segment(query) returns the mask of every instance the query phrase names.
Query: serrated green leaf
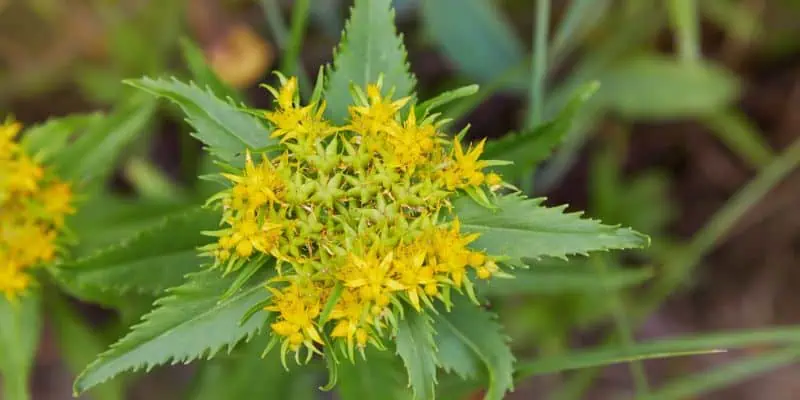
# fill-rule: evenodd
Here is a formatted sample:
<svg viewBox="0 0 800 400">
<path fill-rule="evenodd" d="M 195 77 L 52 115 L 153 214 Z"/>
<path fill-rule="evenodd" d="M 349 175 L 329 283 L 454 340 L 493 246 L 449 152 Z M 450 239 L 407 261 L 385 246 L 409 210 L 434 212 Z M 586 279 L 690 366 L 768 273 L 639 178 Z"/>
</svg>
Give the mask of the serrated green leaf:
<svg viewBox="0 0 800 400">
<path fill-rule="evenodd" d="M 248 340 L 265 326 L 269 313 L 259 312 L 241 325 L 240 321 L 245 312 L 255 305 L 266 300 L 271 295 L 263 286 L 266 274 L 259 274 L 235 294 L 220 301 L 221 295 L 228 289 L 235 276 L 222 277 L 219 270 L 206 270 L 190 276 L 186 283 L 169 291 L 169 295 L 156 301 L 157 308 L 143 317 L 142 322 L 132 328 L 131 332 L 112 346 L 84 370 L 75 382 L 74 389 L 76 393 L 81 393 L 126 371 L 147 370 L 166 363 L 186 363 L 199 358 L 211 359 L 223 347 L 231 349 L 243 339 Z"/>
<path fill-rule="evenodd" d="M 233 105 L 218 98 L 208 89 L 204 90 L 192 83 L 186 84 L 177 80 L 154 79 L 146 77 L 137 80 L 125 81 L 130 85 L 158 96 L 166 98 L 179 106 L 187 116 L 187 120 L 195 129 L 195 137 L 205 144 L 210 152 L 224 161 L 232 164 L 241 163 L 241 155 L 248 149 L 258 149 L 266 147 L 276 143 L 270 137 L 269 129 L 252 116 L 238 109 Z"/>
<path fill-rule="evenodd" d="M 209 88 L 218 97 L 225 99 L 230 99 L 238 103 L 242 102 L 242 96 L 233 88 L 221 80 L 217 74 L 211 69 L 202 50 L 194 42 L 187 38 L 182 38 L 180 42 L 182 51 L 183 58 L 191 74 L 194 81 L 198 84 Z"/>
<path fill-rule="evenodd" d="M 596 220 L 581 218 L 581 212 L 564 213 L 566 206 L 552 207 L 544 207 L 542 198 L 530 199 L 518 194 L 497 197 L 495 203 L 499 209 L 494 212 L 478 205 L 466 198 L 457 199 L 454 203 L 456 215 L 461 223 L 462 231 L 481 233 L 479 238 L 471 244 L 474 248 L 485 249 L 488 253 L 510 257 L 510 263 L 518 263 L 525 259 L 538 259 L 542 257 L 566 258 L 567 255 L 586 254 L 591 251 L 634 248 L 648 246 L 649 238 L 628 228 L 604 225 Z"/>
<path fill-rule="evenodd" d="M 494 81 L 498 75 L 516 67 L 525 60 L 524 46 L 512 29 L 510 24 L 492 1 L 486 0 L 426 0 L 421 2 L 421 19 L 426 30 L 442 49 L 445 56 L 453 62 L 457 68 L 469 77 L 481 83 L 488 83 Z M 519 77 L 514 79 L 514 86 L 524 86 L 526 82 L 525 76 L 519 73 Z M 453 17 L 457 12 L 457 18 Z"/>
<path fill-rule="evenodd" d="M 219 223 L 219 212 L 197 207 L 191 210 L 178 213 L 165 218 L 157 226 L 140 232 L 118 244 L 101 250 L 84 258 L 57 267 L 53 270 L 60 281 L 80 292 L 84 290 L 95 292 L 111 291 L 119 295 L 131 292 L 154 295 L 161 295 L 165 289 L 179 285 L 188 273 L 197 271 L 206 260 L 198 254 L 197 248 L 213 240 L 209 237 L 201 234 L 201 231 L 212 229 Z"/>
<path fill-rule="evenodd" d="M 437 387 L 437 400 L 463 400 L 473 398 L 476 396 L 481 386 L 481 382 L 478 380 L 466 380 L 454 374 L 444 374 L 439 377 L 439 383 Z"/>
<path fill-rule="evenodd" d="M 436 345 L 440 349 L 447 345 L 452 345 L 454 340 L 469 350 L 483 364 L 488 381 L 488 386 L 485 395 L 485 400 L 501 400 L 506 392 L 513 389 L 514 358 L 508 345 L 506 336 L 502 332 L 501 327 L 493 315 L 460 296 L 453 301 L 454 305 L 451 312 L 442 311 L 437 314 L 433 315 Z M 462 357 L 469 352 L 463 349 L 457 352 L 451 350 L 446 353 L 439 353 L 439 363 L 445 370 L 453 370 L 463 376 L 471 376 L 473 372 L 460 364 L 473 365 Z M 444 358 L 458 355 L 458 358 Z"/>
<path fill-rule="evenodd" d="M 548 295 L 569 293 L 580 294 L 603 292 L 610 290 L 618 290 L 638 285 L 653 277 L 653 271 L 649 269 L 624 269 L 618 268 L 612 269 L 602 276 L 584 262 L 573 260 L 568 263 L 536 263 L 528 269 L 519 269 L 514 271 L 512 279 L 500 278 L 478 283 L 477 287 L 480 294 L 488 296 L 511 296 L 523 294 L 548 294 Z"/>
<path fill-rule="evenodd" d="M 404 318 L 399 321 L 396 340 L 397 354 L 403 359 L 409 378 L 409 383 L 413 390 L 416 399 L 421 400 L 434 399 L 436 383 L 436 349 L 433 337 L 434 333 L 430 317 L 423 313 L 407 310 Z"/>
<path fill-rule="evenodd" d="M 5 297 L 0 297 L 0 374 L 3 378 L 2 393 L 2 398 L 13 400 L 25 400 L 30 398 L 29 381 L 39 341 L 41 326 L 41 315 L 39 294 L 33 291 L 28 291 L 14 303 L 9 302 Z"/>
<path fill-rule="evenodd" d="M 52 157 L 51 165 L 57 172 L 61 178 L 74 182 L 90 185 L 95 182 L 100 182 L 108 178 L 113 171 L 117 157 L 123 153 L 126 148 L 146 127 L 155 110 L 155 102 L 145 97 L 139 96 L 131 96 L 115 108 L 108 116 L 98 119 L 88 126 L 78 139 Z"/>
<path fill-rule="evenodd" d="M 78 243 L 70 248 L 70 255 L 76 258 L 82 258 L 94 253 L 101 248 L 117 244 L 140 232 L 160 225 L 165 217 L 196 207 L 196 204 L 178 204 L 170 202 L 150 201 L 120 196 L 102 192 L 89 193 L 88 199 L 77 204 L 78 213 L 68 217 L 67 224 L 78 239 Z"/>
<path fill-rule="evenodd" d="M 399 359 L 389 352 L 377 350 L 371 347 L 366 350 L 366 360 L 359 358 L 352 362 L 343 358 L 338 365 L 338 384 L 335 389 L 341 400 L 358 400 L 374 398 L 378 395 L 381 399 L 394 400 L 412 400 L 412 395 L 403 382 L 403 375 L 398 364 Z"/>
<path fill-rule="evenodd" d="M 555 147 L 559 145 L 572 128 L 574 118 L 599 87 L 598 82 L 592 82 L 578 90 L 574 96 L 555 118 L 541 125 L 517 134 L 511 133 L 497 140 L 487 141 L 482 158 L 490 160 L 498 160 L 511 161 L 512 165 L 491 167 L 493 170 L 501 174 L 508 181 L 514 181 L 532 167 L 548 158 Z"/>
<path fill-rule="evenodd" d="M 325 97 L 327 104 L 327 116 L 339 124 L 344 121 L 348 114 L 348 106 L 352 104 L 350 89 L 351 83 L 362 87 L 377 81 L 379 76 L 383 74 L 383 94 L 394 88 L 394 98 L 404 97 L 411 94 L 415 84 L 415 79 L 409 71 L 406 59 L 406 51 L 401 38 L 396 32 L 394 20 L 394 12 L 391 7 L 391 0 L 356 0 L 334 57 L 333 65 L 329 72 Z"/>
<path fill-rule="evenodd" d="M 317 399 L 318 392 L 313 369 L 308 367 L 294 368 L 288 371 L 281 365 L 280 352 L 272 351 L 263 358 L 261 356 L 271 338 L 267 335 L 259 335 L 250 342 L 241 344 L 229 355 L 219 356 L 211 361 L 204 363 L 189 397 L 192 400 L 253 399 L 276 399 L 313 400 Z"/>
<path fill-rule="evenodd" d="M 23 147 L 39 161 L 43 163 L 47 163 L 66 146 L 72 136 L 76 133 L 90 126 L 98 123 L 103 117 L 101 113 L 93 113 L 91 114 L 77 114 L 66 117 L 50 119 L 44 123 L 32 126 L 24 131 L 21 141 Z"/>
<path fill-rule="evenodd" d="M 705 62 L 683 63 L 673 58 L 650 56 L 644 56 L 636 59 L 626 61 L 611 70 L 601 78 L 602 89 L 596 96 L 598 103 L 628 117 L 657 119 L 694 117 L 703 116 L 722 109 L 734 101 L 739 91 L 738 82 L 733 74 L 718 66 Z"/>
<path fill-rule="evenodd" d="M 101 353 L 107 344 L 99 334 L 62 298 L 56 294 L 46 300 L 50 313 L 53 327 L 61 356 L 72 373 L 77 374 L 87 366 L 95 357 Z M 92 400 L 121 400 L 125 398 L 123 381 L 118 378 L 105 383 L 94 388 L 90 393 Z"/>
<path fill-rule="evenodd" d="M 439 324 L 434 325 L 437 330 L 435 338 L 435 344 L 438 350 L 437 361 L 437 365 L 443 369 L 448 373 L 453 373 L 459 377 L 461 381 L 471 381 L 477 379 L 481 374 L 482 368 L 481 361 L 471 349 L 458 337 L 454 331 L 450 329 L 438 330 Z M 441 392 L 443 388 L 440 385 L 437 389 Z"/>
</svg>

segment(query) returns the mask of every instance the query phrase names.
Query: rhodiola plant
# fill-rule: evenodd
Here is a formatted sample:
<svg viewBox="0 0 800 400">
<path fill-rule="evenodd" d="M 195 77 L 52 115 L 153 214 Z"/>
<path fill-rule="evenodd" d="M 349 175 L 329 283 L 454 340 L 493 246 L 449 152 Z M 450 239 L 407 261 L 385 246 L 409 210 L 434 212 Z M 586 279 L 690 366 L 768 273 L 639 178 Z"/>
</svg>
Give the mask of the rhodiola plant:
<svg viewBox="0 0 800 400">
<path fill-rule="evenodd" d="M 532 131 L 494 142 L 465 143 L 466 129 L 452 135 L 441 105 L 475 91 L 471 86 L 423 101 L 417 98 L 401 38 L 396 34 L 389 1 L 357 1 L 332 65 L 320 72 L 310 98 L 300 98 L 297 78 L 278 75 L 279 85 L 264 90 L 275 99 L 272 110 L 258 110 L 218 97 L 213 91 L 174 79 L 141 78 L 128 84 L 178 104 L 219 170 L 202 178 L 220 185 L 205 205 L 176 216 L 114 248 L 72 267 L 76 269 L 126 264 L 115 273 L 84 285 L 106 286 L 108 290 L 159 292 L 168 283 L 174 284 L 133 329 L 87 367 L 75 383 L 79 393 L 125 372 L 215 356 L 224 348 L 278 354 L 286 368 L 296 372 L 304 364 L 324 359 L 330 378 L 326 390 L 351 377 L 355 367 L 367 365 L 387 374 L 398 362 L 405 367 L 411 391 L 397 391 L 399 397 L 434 398 L 440 369 L 471 381 L 481 379 L 489 399 L 501 399 L 514 385 L 514 356 L 494 315 L 483 306 L 481 289 L 514 277 L 514 272 L 544 257 L 562 258 L 591 252 L 646 246 L 648 238 L 628 228 L 609 226 L 525 196 L 503 180 L 502 170 L 509 162 L 491 157 L 541 134 L 557 135 L 585 96 L 579 96 L 560 118 Z M 189 251 L 198 257 L 177 257 Z M 262 348 L 242 344 L 251 340 Z M 395 394 L 394 386 L 381 389 Z"/>
<path fill-rule="evenodd" d="M 102 349 L 104 341 L 71 307 L 66 300 L 66 294 L 81 295 L 77 286 L 65 284 L 59 278 L 60 267 L 76 252 L 91 251 L 89 247 L 75 248 L 82 233 L 92 225 L 77 221 L 85 220 L 84 205 L 102 191 L 103 184 L 109 176 L 122 149 L 136 138 L 154 109 L 153 100 L 140 96 L 134 96 L 107 115 L 95 114 L 69 116 L 26 128 L 10 117 L 0 123 L 0 372 L 4 399 L 23 400 L 30 397 L 29 379 L 34 362 L 45 314 L 49 315 L 66 363 L 76 370 L 86 365 L 88 357 Z M 96 393 L 99 399 L 112 399 L 121 396 L 120 387 L 106 385 Z"/>
</svg>

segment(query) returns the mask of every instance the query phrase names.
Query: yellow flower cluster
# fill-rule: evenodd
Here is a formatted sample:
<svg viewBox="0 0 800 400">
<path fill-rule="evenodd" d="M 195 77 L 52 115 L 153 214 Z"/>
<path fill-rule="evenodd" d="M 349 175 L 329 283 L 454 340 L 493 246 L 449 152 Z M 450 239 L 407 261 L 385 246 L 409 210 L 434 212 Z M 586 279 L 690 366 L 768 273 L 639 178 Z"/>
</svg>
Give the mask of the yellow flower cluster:
<svg viewBox="0 0 800 400">
<path fill-rule="evenodd" d="M 71 205 L 72 193 L 69 185 L 47 175 L 42 166 L 25 153 L 18 143 L 14 140 L 21 129 L 20 123 L 8 121 L 0 126 L 0 290 L 8 300 L 13 300 L 29 287 L 32 278 L 25 271 L 41 263 L 51 261 L 55 258 L 57 248 L 56 241 L 58 234 L 63 227 L 65 215 L 75 212 Z"/>
<path fill-rule="evenodd" d="M 276 109 L 264 115 L 274 126 L 273 137 L 281 139 L 281 154 L 256 160 L 248 153 L 241 174 L 223 174 L 233 185 L 210 199 L 223 205 L 223 229 L 210 233 L 219 239 L 204 248 L 206 254 L 215 257 L 215 265 L 230 271 L 240 269 L 252 256 L 270 255 L 277 260 L 277 276 L 267 284 L 274 297 L 266 309 L 277 315 L 271 331 L 282 341 L 282 354 L 307 348 L 309 357 L 327 343 L 338 344 L 351 358 L 354 348 L 362 349 L 369 343 L 383 348 L 382 338 L 393 329 L 406 303 L 420 313 L 437 299 L 449 304 L 451 290 L 472 292 L 469 270 L 486 280 L 499 271 L 495 258 L 467 247 L 478 235 L 461 233 L 458 220 L 446 221 L 443 210 L 450 206 L 449 199 L 460 189 L 478 191 L 498 189 L 503 181 L 495 174 L 482 172 L 488 163 L 479 160 L 484 142 L 465 151 L 459 142 L 445 137 L 435 116 L 418 116 L 413 107 L 406 108 L 409 98 L 391 100 L 392 94 L 381 96 L 381 81 L 362 90 L 355 88 L 348 123 L 338 126 L 323 118 L 325 103 L 299 104 L 296 78 L 282 79 L 283 85 L 277 90 L 269 87 L 276 99 Z"/>
</svg>

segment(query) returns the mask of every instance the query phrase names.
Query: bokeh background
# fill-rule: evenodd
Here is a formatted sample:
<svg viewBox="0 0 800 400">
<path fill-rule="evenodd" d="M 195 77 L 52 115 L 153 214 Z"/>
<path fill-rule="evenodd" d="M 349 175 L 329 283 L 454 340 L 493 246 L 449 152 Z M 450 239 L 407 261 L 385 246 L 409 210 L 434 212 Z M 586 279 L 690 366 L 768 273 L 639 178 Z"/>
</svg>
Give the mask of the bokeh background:
<svg viewBox="0 0 800 400">
<path fill-rule="evenodd" d="M 567 138 L 548 162 L 521 175 L 517 182 L 524 190 L 612 223 L 622 223 L 653 236 L 653 245 L 645 251 L 608 256 L 604 261 L 617 271 L 645 272 L 643 279 L 628 276 L 614 303 L 604 291 L 586 291 L 594 283 L 576 278 L 551 291 L 545 283 L 494 303 L 519 355 L 554 354 L 567 349 L 597 343 L 625 317 L 637 340 L 681 334 L 799 324 L 800 246 L 800 174 L 790 174 L 737 218 L 724 220 L 736 193 L 767 170 L 787 146 L 800 136 L 800 0 L 553 0 L 548 8 L 532 0 L 395 0 L 397 23 L 405 38 L 411 69 L 417 76 L 420 98 L 472 82 L 482 85 L 478 96 L 453 104 L 447 111 L 456 129 L 471 123 L 470 138 L 497 137 L 525 129 L 538 120 L 531 100 L 543 93 L 539 120 L 552 117 L 581 85 L 597 80 L 601 88 L 581 112 Z M 74 112 L 106 110 L 131 93 L 120 81 L 145 75 L 189 77 L 180 46 L 181 38 L 195 42 L 221 79 L 243 92 L 251 105 L 268 108 L 271 98 L 257 84 L 273 80 L 272 70 L 296 68 L 284 51 L 293 25 L 306 24 L 299 74 L 314 76 L 319 66 L 330 61 L 345 21 L 349 0 L 0 0 L 0 109 L 28 125 Z M 129 194 L 143 174 L 158 174 L 180 186 L 193 186 L 196 169 L 192 140 L 175 109 L 164 104 L 113 180 L 113 190 Z M 608 399 L 631 392 L 633 385 L 626 365 L 540 378 L 522 384 L 510 398 Z M 719 399 L 792 399 L 800 397 L 800 366 L 788 366 L 745 379 L 698 398 Z M 44 335 L 34 382 L 36 399 L 70 399 L 71 375 L 57 355 L 51 332 Z M 766 350 L 766 348 L 644 363 L 652 386 Z M 192 366 L 159 370 L 131 389 L 133 399 L 176 399 L 193 378 Z M 546 67 L 531 68 L 538 29 L 549 34 Z M 101 324 L 109 312 L 86 305 L 86 315 Z M 293 8 L 308 5 L 308 19 L 293 21 Z M 580 259 L 560 267 L 592 269 L 592 262 Z M 543 90 L 532 89 L 532 74 L 542 73 Z"/>
</svg>

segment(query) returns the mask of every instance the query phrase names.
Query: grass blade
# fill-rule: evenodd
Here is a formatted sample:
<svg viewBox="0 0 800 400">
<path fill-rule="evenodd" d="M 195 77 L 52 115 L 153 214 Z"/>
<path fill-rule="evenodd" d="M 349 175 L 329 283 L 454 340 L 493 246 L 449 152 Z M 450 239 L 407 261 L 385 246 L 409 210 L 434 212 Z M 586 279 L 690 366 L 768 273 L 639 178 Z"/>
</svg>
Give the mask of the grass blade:
<svg viewBox="0 0 800 400">
<path fill-rule="evenodd" d="M 603 346 L 596 348 L 577 350 L 564 355 L 540 358 L 535 360 L 518 362 L 516 379 L 520 380 L 530 376 L 583 368 L 595 367 L 630 361 L 715 353 L 737 348 L 775 344 L 791 344 L 793 348 L 800 346 L 800 325 L 770 329 L 717 333 L 657 339 L 636 343 L 625 349 L 618 346 Z"/>
<path fill-rule="evenodd" d="M 755 125 L 745 115 L 738 111 L 732 110 L 726 110 L 717 112 L 703 118 L 703 123 L 722 141 L 735 153 L 752 167 L 757 169 L 767 164 L 773 159 L 774 155 L 772 150 L 766 142 L 763 135 Z"/>
<path fill-rule="evenodd" d="M 743 381 L 756 375 L 796 362 L 800 356 L 800 347 L 796 346 L 788 349 L 782 349 L 751 357 L 731 363 L 704 373 L 695 374 L 666 385 L 656 392 L 650 395 L 641 397 L 642 400 L 659 400 L 697 398 L 702 394 Z"/>
</svg>

